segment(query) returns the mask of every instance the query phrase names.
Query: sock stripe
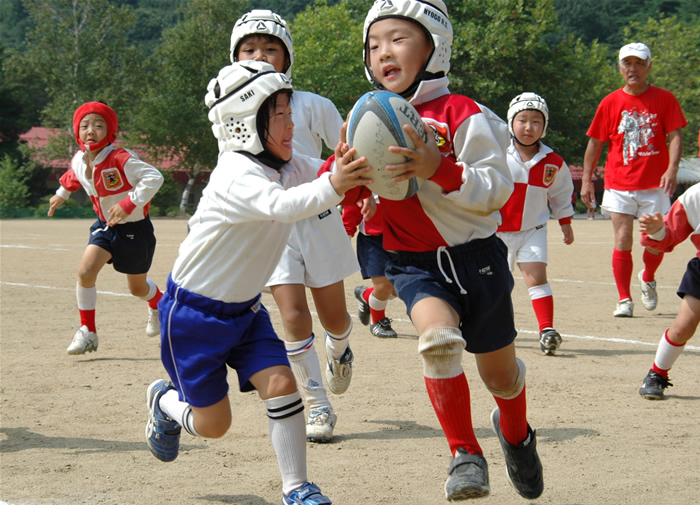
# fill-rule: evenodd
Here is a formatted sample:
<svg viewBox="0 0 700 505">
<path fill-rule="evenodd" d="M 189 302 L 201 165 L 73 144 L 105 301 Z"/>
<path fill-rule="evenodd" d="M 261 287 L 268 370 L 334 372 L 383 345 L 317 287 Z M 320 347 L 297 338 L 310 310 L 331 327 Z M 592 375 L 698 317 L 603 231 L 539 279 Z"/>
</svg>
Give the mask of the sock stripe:
<svg viewBox="0 0 700 505">
<path fill-rule="evenodd" d="M 284 419 L 296 415 L 304 410 L 304 405 L 300 396 L 298 399 L 288 404 L 278 408 L 267 408 L 267 414 L 270 419 L 276 419 L 274 420 Z"/>
</svg>

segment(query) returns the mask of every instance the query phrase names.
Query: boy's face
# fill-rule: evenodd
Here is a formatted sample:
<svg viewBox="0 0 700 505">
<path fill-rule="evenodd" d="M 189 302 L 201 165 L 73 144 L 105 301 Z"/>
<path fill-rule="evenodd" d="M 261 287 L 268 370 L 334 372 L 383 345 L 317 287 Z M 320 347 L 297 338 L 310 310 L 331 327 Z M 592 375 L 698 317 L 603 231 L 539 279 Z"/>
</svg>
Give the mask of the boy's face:
<svg viewBox="0 0 700 505">
<path fill-rule="evenodd" d="M 292 120 L 292 110 L 288 94 L 280 94 L 277 98 L 277 102 L 274 108 L 270 112 L 269 128 L 264 143 L 267 150 L 277 158 L 283 160 L 290 160 L 292 156 L 292 144 L 294 124 Z"/>
<path fill-rule="evenodd" d="M 525 110 L 516 114 L 513 120 L 513 131 L 517 140 L 523 144 L 528 146 L 537 142 L 540 138 L 544 129 L 545 122 L 543 114 L 537 110 Z"/>
<path fill-rule="evenodd" d="M 422 28 L 414 22 L 398 18 L 385 18 L 377 21 L 370 27 L 367 40 L 368 63 L 373 76 L 384 88 L 395 93 L 401 93 L 412 85 L 429 58 L 433 48 Z"/>
<path fill-rule="evenodd" d="M 107 137 L 108 133 L 107 123 L 101 115 L 94 113 L 90 113 L 82 118 L 79 125 L 79 137 L 83 144 L 88 145 L 99 143 Z"/>
<path fill-rule="evenodd" d="M 239 45 L 236 56 L 236 61 L 250 60 L 263 61 L 271 64 L 277 72 L 284 73 L 288 65 L 285 46 L 278 38 L 265 36 L 260 34 L 253 34 L 244 38 Z"/>
</svg>

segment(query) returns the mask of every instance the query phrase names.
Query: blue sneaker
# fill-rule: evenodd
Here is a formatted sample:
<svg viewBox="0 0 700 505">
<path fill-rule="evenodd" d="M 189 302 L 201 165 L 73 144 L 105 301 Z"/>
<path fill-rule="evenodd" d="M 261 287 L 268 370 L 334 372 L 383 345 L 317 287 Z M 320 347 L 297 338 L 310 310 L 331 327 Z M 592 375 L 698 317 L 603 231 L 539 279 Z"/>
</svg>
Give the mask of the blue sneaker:
<svg viewBox="0 0 700 505">
<path fill-rule="evenodd" d="M 156 380 L 147 388 L 146 395 L 146 400 L 149 411 L 149 419 L 145 431 L 146 441 L 151 452 L 155 457 L 164 462 L 169 462 L 176 459 L 179 451 L 179 443 L 181 431 L 181 426 L 163 413 L 159 405 L 160 398 L 169 390 L 174 388 L 172 384 L 165 380 Z"/>
<path fill-rule="evenodd" d="M 333 505 L 330 499 L 321 493 L 320 488 L 316 485 L 307 481 L 302 487 L 294 491 L 288 496 L 283 496 L 282 505 Z"/>
</svg>

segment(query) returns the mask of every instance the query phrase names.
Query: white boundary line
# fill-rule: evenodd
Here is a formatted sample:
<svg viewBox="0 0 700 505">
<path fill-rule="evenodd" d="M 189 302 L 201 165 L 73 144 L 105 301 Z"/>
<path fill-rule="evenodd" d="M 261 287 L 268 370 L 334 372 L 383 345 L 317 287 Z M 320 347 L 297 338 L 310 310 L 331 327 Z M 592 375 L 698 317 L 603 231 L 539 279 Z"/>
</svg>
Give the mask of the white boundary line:
<svg viewBox="0 0 700 505">
<path fill-rule="evenodd" d="M 560 334 L 564 337 L 575 339 L 601 341 L 634 345 L 651 346 L 656 347 L 659 342 L 646 342 L 621 338 L 609 338 L 586 335 Z M 74 288 L 65 288 L 49 286 L 36 285 L 32 285 L 24 283 L 17 283 L 0 281 L 0 285 L 31 288 L 38 289 L 43 289 L 74 292 Z M 122 297 L 130 297 L 133 295 L 106 291 L 97 291 L 98 294 Z M 517 329 L 517 333 L 538 335 L 538 331 L 526 330 Z M 700 346 L 689 345 L 687 343 L 684 350 L 700 351 Z M 410 319 L 398 318 L 393 318 L 393 320 L 407 323 L 411 323 Z M 275 307 L 266 307 L 270 310 L 279 310 Z M 312 311 L 311 314 L 317 316 L 317 313 Z M 353 318 L 357 318 L 357 316 L 352 315 Z M 574 282 L 584 282 L 582 281 L 571 281 Z"/>
</svg>

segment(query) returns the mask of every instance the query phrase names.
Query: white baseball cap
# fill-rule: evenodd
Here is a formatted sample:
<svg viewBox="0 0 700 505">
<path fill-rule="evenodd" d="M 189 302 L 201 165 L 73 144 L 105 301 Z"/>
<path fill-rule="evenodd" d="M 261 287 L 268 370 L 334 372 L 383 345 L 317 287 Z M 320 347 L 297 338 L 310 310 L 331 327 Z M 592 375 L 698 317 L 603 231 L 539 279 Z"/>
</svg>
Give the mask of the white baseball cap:
<svg viewBox="0 0 700 505">
<path fill-rule="evenodd" d="M 651 62 L 651 52 L 647 45 L 643 43 L 639 42 L 635 42 L 626 45 L 621 48 L 619 52 L 619 62 L 628 57 L 634 56 L 644 60 Z"/>
</svg>

